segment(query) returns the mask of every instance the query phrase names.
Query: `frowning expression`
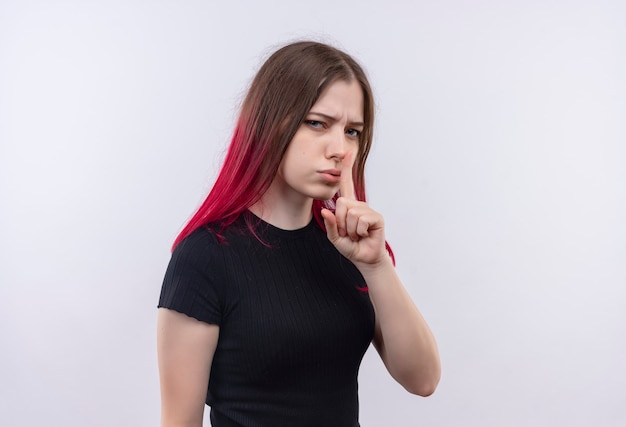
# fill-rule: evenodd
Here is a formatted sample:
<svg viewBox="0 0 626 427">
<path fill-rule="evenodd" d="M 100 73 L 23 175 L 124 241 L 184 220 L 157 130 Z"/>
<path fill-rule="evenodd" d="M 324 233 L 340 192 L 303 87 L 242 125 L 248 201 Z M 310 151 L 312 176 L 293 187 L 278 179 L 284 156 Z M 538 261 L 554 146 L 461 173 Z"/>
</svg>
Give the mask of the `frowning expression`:
<svg viewBox="0 0 626 427">
<path fill-rule="evenodd" d="M 338 80 L 328 86 L 308 113 L 286 150 L 272 185 L 282 196 L 297 202 L 306 199 L 328 200 L 334 196 L 339 188 L 340 173 L 351 173 L 351 171 L 342 171 L 341 162 L 348 152 L 352 152 L 352 159 L 356 158 L 359 147 L 360 136 L 363 129 L 363 92 L 357 80 L 348 81 Z"/>
</svg>

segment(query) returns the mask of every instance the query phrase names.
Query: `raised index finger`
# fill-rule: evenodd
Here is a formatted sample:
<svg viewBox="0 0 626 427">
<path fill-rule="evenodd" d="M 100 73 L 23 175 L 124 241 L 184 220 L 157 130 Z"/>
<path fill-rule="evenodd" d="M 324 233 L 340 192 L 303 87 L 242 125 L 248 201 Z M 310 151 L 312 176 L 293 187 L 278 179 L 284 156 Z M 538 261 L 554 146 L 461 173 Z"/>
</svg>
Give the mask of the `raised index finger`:
<svg viewBox="0 0 626 427">
<path fill-rule="evenodd" d="M 342 165 L 340 180 L 340 196 L 345 197 L 352 200 L 356 200 L 353 178 L 352 167 L 353 169 L 353 152 L 347 152 L 342 161 Z"/>
</svg>

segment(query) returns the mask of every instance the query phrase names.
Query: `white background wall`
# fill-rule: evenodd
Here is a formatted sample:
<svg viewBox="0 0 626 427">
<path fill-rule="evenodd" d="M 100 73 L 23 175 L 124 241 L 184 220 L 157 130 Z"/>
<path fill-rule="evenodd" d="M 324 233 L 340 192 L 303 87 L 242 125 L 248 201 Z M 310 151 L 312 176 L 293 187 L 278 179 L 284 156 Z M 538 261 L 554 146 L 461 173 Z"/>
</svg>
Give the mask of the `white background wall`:
<svg viewBox="0 0 626 427">
<path fill-rule="evenodd" d="M 378 100 L 377 135 L 368 170 L 370 202 L 385 215 L 401 276 L 438 337 L 444 373 L 437 393 L 426 400 L 407 394 L 389 377 L 374 351 L 367 354 L 360 375 L 362 426 L 626 426 L 626 155 L 626 7 L 623 1 L 312 1 L 47 1 L 1 0 L 0 17 L 0 426 L 157 426 L 159 403 L 155 345 L 156 304 L 172 239 L 209 189 L 231 133 L 239 102 L 252 76 L 267 54 L 289 40 L 311 37 L 338 45 L 357 57 L 369 72 Z"/>
</svg>

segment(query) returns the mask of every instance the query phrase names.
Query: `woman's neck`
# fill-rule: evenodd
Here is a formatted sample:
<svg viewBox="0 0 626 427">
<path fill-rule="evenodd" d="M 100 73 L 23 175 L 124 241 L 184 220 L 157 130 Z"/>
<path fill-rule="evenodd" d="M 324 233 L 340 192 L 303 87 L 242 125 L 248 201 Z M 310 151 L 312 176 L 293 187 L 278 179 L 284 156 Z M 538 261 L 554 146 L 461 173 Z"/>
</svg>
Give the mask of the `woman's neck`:
<svg viewBox="0 0 626 427">
<path fill-rule="evenodd" d="M 270 188 L 259 201 L 252 205 L 249 209 L 251 212 L 266 222 L 280 229 L 287 230 L 294 230 L 302 228 L 310 223 L 312 216 L 312 205 L 313 199 L 309 198 L 298 198 L 298 200 L 290 200 L 277 194 Z"/>
</svg>

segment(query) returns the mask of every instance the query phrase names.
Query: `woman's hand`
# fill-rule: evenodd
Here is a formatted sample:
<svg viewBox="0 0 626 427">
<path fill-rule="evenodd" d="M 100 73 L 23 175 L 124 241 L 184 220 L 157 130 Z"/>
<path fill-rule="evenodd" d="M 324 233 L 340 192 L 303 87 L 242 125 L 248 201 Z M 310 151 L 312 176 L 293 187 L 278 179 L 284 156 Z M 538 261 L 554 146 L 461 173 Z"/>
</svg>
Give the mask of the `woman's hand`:
<svg viewBox="0 0 626 427">
<path fill-rule="evenodd" d="M 340 196 L 336 202 L 336 207 L 334 215 L 329 209 L 323 209 L 321 213 L 325 223 L 328 238 L 339 252 L 358 266 L 363 265 L 374 266 L 380 263 L 390 260 L 385 247 L 384 222 L 382 215 L 372 209 L 364 202 L 356 200 L 352 172 L 352 153 L 348 153 L 342 160 L 342 168 L 340 182 Z"/>
</svg>

